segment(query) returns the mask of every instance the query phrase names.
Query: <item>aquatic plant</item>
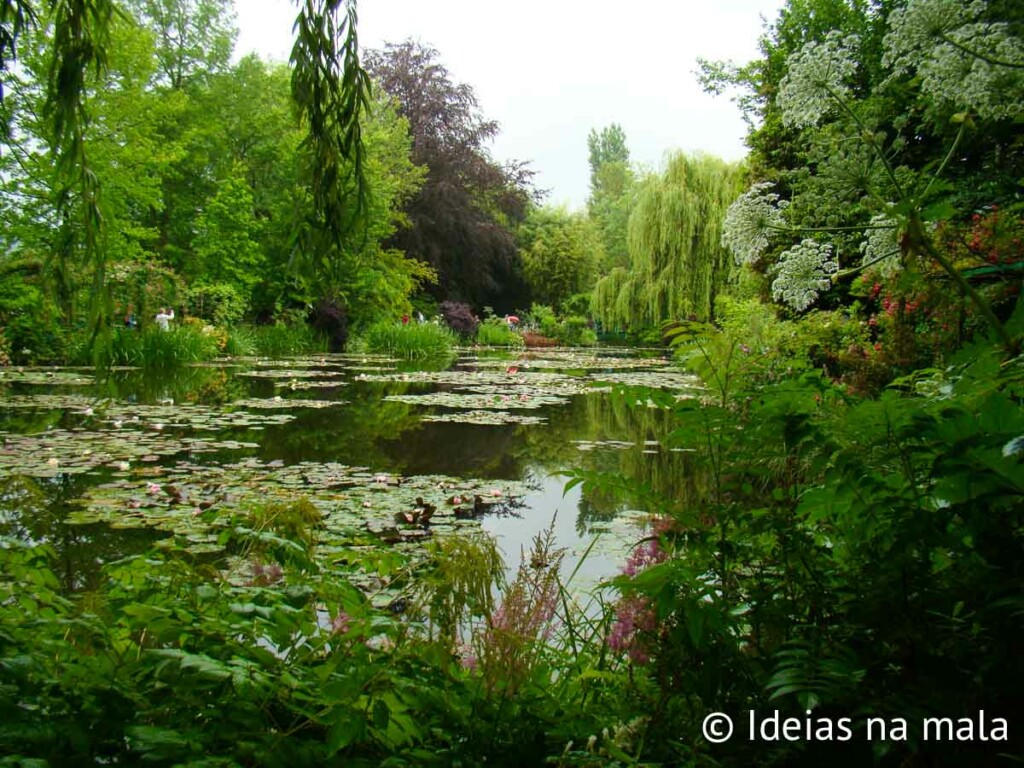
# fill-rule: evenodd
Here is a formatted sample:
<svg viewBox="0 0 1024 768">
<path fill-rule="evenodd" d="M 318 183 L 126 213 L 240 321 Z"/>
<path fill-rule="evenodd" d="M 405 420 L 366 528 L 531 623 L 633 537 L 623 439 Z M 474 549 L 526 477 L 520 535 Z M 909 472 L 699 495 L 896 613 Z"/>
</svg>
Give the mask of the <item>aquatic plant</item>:
<svg viewBox="0 0 1024 768">
<path fill-rule="evenodd" d="M 326 351 L 327 347 L 326 341 L 310 326 L 302 322 L 288 323 L 281 322 L 276 324 L 251 326 L 249 330 L 253 349 L 256 355 L 275 358 Z"/>
<path fill-rule="evenodd" d="M 93 340 L 81 337 L 72 343 L 70 355 L 72 362 L 79 364 L 98 364 L 102 366 L 137 366 L 147 368 L 167 368 L 214 359 L 219 353 L 217 337 L 201 324 L 182 323 L 166 331 L 151 326 L 144 329 L 119 328 L 106 335 L 99 335 Z"/>
<path fill-rule="evenodd" d="M 385 354 L 399 359 L 412 360 L 444 359 L 452 357 L 458 340 L 455 334 L 447 328 L 437 324 L 412 322 L 405 323 L 382 321 L 369 328 L 360 336 L 368 352 Z"/>
</svg>

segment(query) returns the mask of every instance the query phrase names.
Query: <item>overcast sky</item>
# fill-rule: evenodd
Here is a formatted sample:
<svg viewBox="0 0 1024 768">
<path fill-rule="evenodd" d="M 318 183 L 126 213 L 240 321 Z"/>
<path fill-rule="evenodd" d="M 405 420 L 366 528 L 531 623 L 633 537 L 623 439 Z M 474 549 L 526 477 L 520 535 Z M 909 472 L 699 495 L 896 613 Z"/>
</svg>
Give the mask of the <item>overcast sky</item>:
<svg viewBox="0 0 1024 768">
<path fill-rule="evenodd" d="M 370 49 L 411 37 L 435 48 L 455 81 L 468 83 L 476 92 L 485 118 L 498 120 L 502 131 L 490 149 L 495 160 L 530 160 L 540 187 L 551 190 L 547 202 L 582 207 L 588 194 L 587 133 L 616 121 L 623 126 L 633 161 L 658 169 L 669 150 L 704 151 L 733 161 L 744 156 L 744 127 L 737 107 L 727 98 L 704 95 L 694 74 L 697 57 L 745 62 L 756 56 L 763 16 L 773 22 L 783 0 L 639 0 L 612 3 L 605 0 L 359 0 L 360 46 Z M 268 60 L 287 61 L 296 11 L 291 0 L 235 0 L 240 31 L 235 55 L 255 51 Z"/>
</svg>

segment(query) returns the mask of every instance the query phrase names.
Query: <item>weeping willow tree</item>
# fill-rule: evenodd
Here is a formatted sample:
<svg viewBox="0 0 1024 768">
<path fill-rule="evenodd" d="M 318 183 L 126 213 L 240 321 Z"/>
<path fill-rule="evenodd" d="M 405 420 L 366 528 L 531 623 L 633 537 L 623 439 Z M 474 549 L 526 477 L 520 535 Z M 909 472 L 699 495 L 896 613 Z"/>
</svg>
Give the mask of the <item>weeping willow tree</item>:
<svg viewBox="0 0 1024 768">
<path fill-rule="evenodd" d="M 650 177 L 643 182 L 628 224 L 627 239 L 630 263 L 628 268 L 616 268 L 598 282 L 594 292 L 593 309 L 596 316 L 608 327 L 648 327 L 667 319 L 695 316 L 702 320 L 713 319 L 715 299 L 730 279 L 731 258 L 721 244 L 721 227 L 727 207 L 741 191 L 738 167 L 710 156 L 678 153 L 671 157 L 664 172 Z"/>
</svg>

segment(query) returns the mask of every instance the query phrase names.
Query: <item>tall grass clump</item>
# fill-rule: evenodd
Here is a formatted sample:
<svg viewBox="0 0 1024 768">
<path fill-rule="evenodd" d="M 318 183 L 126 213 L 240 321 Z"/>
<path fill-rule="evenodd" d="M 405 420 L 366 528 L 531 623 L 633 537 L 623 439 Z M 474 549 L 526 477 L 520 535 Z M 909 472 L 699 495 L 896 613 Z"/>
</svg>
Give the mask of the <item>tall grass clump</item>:
<svg viewBox="0 0 1024 768">
<path fill-rule="evenodd" d="M 254 329 L 250 326 L 241 325 L 243 326 L 233 326 L 228 329 L 224 349 L 224 353 L 229 356 L 238 357 L 251 356 L 256 354 L 256 341 Z"/>
<path fill-rule="evenodd" d="M 249 328 L 253 354 L 265 357 L 275 357 L 322 352 L 327 350 L 326 342 L 312 327 L 303 323 L 289 324 L 277 323 L 273 325 L 257 326 Z"/>
<path fill-rule="evenodd" d="M 201 326 L 183 325 L 166 331 L 153 327 L 141 331 L 134 329 L 116 329 L 108 336 L 99 335 L 90 343 L 88 339 L 81 339 L 71 348 L 71 360 L 80 364 L 96 364 L 102 366 L 137 366 L 145 368 L 156 368 L 171 367 L 210 360 L 216 357 L 220 351 L 215 336 L 205 332 Z"/>
<path fill-rule="evenodd" d="M 443 326 L 432 323 L 411 323 L 405 324 L 383 321 L 370 326 L 362 336 L 361 340 L 367 352 L 385 354 L 401 359 L 414 360 L 449 358 L 453 356 L 458 339 L 454 332 Z"/>
</svg>

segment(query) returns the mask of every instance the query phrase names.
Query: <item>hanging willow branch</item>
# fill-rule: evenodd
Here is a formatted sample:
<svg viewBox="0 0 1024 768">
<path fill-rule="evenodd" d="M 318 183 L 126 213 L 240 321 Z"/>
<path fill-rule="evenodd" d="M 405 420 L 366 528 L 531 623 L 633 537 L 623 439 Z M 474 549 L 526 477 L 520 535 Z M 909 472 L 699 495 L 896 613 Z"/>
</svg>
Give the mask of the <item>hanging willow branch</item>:
<svg viewBox="0 0 1024 768">
<path fill-rule="evenodd" d="M 9 137 L 10 122 L 7 113 L 4 109 L 4 89 L 3 76 L 11 62 L 16 59 L 17 51 L 17 42 L 22 33 L 35 24 L 36 20 L 36 14 L 29 0 L 0 0 L 0 128 L 4 137 Z"/>
<path fill-rule="evenodd" d="M 92 268 L 93 287 L 90 314 L 91 333 L 93 340 L 103 327 L 103 305 L 105 274 L 105 256 L 99 247 L 103 219 L 100 204 L 100 185 L 90 166 L 86 148 L 86 132 L 89 122 L 86 100 L 86 78 L 90 68 L 98 81 L 106 71 L 110 28 L 116 9 L 111 0 L 50 0 L 54 35 L 45 113 L 51 124 L 51 138 L 57 174 L 56 212 L 65 229 L 57 259 L 62 284 L 67 282 L 78 239 L 74 235 L 75 203 L 79 206 L 83 233 L 81 263 L 87 269 Z M 63 290 L 67 298 L 71 290 Z"/>
<path fill-rule="evenodd" d="M 359 63 L 356 0 L 300 0 L 302 8 L 295 24 L 295 42 L 291 53 L 293 98 L 308 129 L 303 145 L 309 156 L 313 215 L 297 235 L 294 265 L 326 281 L 328 289 L 337 290 L 342 250 L 347 239 L 364 225 L 368 198 L 368 186 L 365 174 L 365 152 L 361 132 L 361 118 L 370 108 L 371 85 L 369 77 Z"/>
</svg>

